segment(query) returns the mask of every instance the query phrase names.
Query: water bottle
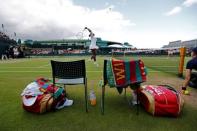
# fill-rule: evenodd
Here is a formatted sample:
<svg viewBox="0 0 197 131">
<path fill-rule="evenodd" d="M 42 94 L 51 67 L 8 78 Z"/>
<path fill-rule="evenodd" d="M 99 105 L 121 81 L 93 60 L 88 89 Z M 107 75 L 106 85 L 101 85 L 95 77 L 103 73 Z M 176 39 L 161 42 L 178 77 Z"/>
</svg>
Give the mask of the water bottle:
<svg viewBox="0 0 197 131">
<path fill-rule="evenodd" d="M 135 91 L 133 91 L 132 94 L 132 105 L 137 105 L 137 95 Z"/>
<path fill-rule="evenodd" d="M 89 95 L 90 103 L 93 107 L 94 106 L 96 105 L 96 97 L 95 93 L 93 89 L 90 90 L 90 95 L 89 93 L 90 97 Z"/>
</svg>

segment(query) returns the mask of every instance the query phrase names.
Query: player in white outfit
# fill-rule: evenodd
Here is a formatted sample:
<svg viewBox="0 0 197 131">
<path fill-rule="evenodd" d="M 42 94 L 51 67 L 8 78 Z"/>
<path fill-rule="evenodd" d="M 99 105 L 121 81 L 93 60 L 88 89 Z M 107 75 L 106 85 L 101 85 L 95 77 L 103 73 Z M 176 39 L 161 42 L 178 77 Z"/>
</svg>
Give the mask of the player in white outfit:
<svg viewBox="0 0 197 131">
<path fill-rule="evenodd" d="M 89 47 L 89 48 L 92 52 L 91 61 L 93 59 L 95 63 L 96 61 L 96 51 L 99 47 L 96 45 L 97 37 L 96 39 L 95 35 L 89 28 L 85 27 L 84 30 L 87 29 L 89 32 L 90 33 L 89 36 L 91 39 L 91 43 Z"/>
</svg>

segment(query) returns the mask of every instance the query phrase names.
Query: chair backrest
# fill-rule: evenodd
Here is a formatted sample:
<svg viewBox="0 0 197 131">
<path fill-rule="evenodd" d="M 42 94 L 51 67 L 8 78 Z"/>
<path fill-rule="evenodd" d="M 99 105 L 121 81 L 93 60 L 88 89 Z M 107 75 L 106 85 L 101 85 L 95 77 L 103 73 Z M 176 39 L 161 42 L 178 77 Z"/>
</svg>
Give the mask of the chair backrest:
<svg viewBox="0 0 197 131">
<path fill-rule="evenodd" d="M 53 78 L 66 79 L 71 79 L 82 78 L 86 78 L 86 73 L 85 60 L 80 60 L 76 61 L 66 62 L 55 61 L 51 60 L 52 72 Z"/>
</svg>

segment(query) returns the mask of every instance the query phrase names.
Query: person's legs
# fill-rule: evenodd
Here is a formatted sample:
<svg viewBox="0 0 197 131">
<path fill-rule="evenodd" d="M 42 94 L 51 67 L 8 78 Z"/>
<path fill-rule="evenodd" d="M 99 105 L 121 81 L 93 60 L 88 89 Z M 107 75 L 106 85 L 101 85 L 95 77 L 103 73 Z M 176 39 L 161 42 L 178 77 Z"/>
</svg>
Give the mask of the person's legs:
<svg viewBox="0 0 197 131">
<path fill-rule="evenodd" d="M 2 54 L 2 60 L 6 59 L 5 60 L 7 59 L 7 56 L 4 54 Z"/>
<path fill-rule="evenodd" d="M 189 86 L 192 87 L 197 88 L 197 72 L 193 72 L 192 71 L 191 76 L 189 83 Z"/>
<path fill-rule="evenodd" d="M 7 61 L 8 58 L 6 54 L 5 53 L 5 58 Z"/>
<path fill-rule="evenodd" d="M 96 62 L 96 49 L 92 49 L 92 55 L 91 59 L 95 60 L 93 61 Z"/>
<path fill-rule="evenodd" d="M 9 59 L 9 54 L 6 54 L 7 59 Z"/>
<path fill-rule="evenodd" d="M 94 61 L 96 61 L 96 49 L 94 49 L 94 55 L 93 53 L 94 57 Z"/>
<path fill-rule="evenodd" d="M 91 51 L 92 51 L 91 61 L 93 58 L 94 61 L 94 65 L 95 63 L 98 68 L 99 66 L 99 65 L 96 61 L 96 49 L 92 49 Z"/>
<path fill-rule="evenodd" d="M 91 61 L 93 58 L 93 54 L 91 57 Z"/>
<path fill-rule="evenodd" d="M 91 49 L 92 56 L 91 57 L 91 61 L 93 58 L 93 49 Z"/>
</svg>

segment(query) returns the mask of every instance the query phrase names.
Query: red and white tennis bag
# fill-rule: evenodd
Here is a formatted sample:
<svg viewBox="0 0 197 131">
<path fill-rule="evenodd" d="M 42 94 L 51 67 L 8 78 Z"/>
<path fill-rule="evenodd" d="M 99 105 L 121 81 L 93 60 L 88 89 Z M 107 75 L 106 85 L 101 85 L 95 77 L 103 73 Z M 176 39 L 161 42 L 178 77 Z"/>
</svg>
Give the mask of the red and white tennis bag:
<svg viewBox="0 0 197 131">
<path fill-rule="evenodd" d="M 140 103 L 144 106 L 145 110 L 155 116 L 172 116 L 176 117 L 180 114 L 183 104 L 183 100 L 179 92 L 177 91 L 172 87 L 165 85 L 146 85 L 141 87 L 143 88 L 140 90 L 139 97 Z"/>
<path fill-rule="evenodd" d="M 65 101 L 65 94 L 64 89 L 60 87 L 54 86 L 51 80 L 44 78 L 38 78 L 38 79 L 33 82 L 32 82 L 26 86 L 21 95 L 22 99 L 23 108 L 28 111 L 31 112 L 38 113 L 42 113 L 53 110 L 54 109 Z"/>
</svg>

